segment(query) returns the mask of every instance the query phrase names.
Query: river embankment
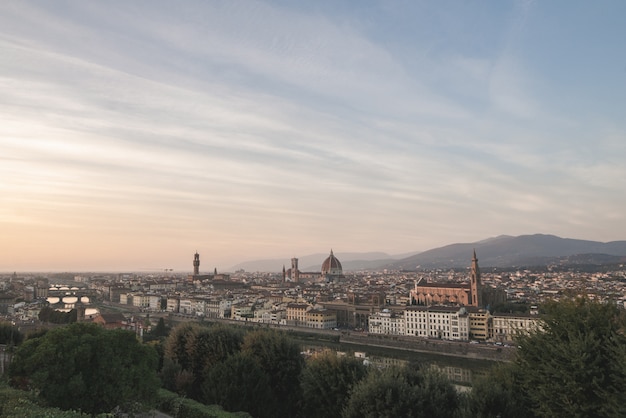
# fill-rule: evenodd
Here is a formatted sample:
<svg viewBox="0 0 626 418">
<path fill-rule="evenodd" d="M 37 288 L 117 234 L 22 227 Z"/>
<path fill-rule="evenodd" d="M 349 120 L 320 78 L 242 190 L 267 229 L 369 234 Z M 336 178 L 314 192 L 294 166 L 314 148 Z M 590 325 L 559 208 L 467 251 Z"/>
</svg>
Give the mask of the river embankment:
<svg viewBox="0 0 626 418">
<path fill-rule="evenodd" d="M 390 348 L 397 350 L 402 350 L 446 356 L 480 360 L 507 362 L 515 358 L 515 347 L 499 346 L 485 343 L 475 344 L 467 342 L 432 339 L 428 339 L 406 336 L 393 336 L 350 332 L 352 333 L 342 333 L 339 339 L 339 343 L 366 346 Z"/>
</svg>

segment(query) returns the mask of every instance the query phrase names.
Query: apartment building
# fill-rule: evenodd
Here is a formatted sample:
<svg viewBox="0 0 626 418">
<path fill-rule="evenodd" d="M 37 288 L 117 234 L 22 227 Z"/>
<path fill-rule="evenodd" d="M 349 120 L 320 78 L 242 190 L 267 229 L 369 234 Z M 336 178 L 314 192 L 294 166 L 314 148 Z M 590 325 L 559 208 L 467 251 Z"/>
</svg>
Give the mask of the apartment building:
<svg viewBox="0 0 626 418">
<path fill-rule="evenodd" d="M 395 335 L 406 335 L 405 326 L 406 322 L 404 313 L 399 315 L 388 309 L 383 309 L 382 311 L 374 314 L 371 314 L 368 319 L 368 332 L 372 334 Z"/>
<path fill-rule="evenodd" d="M 308 328 L 325 329 L 334 329 L 337 325 L 337 317 L 335 312 L 330 310 L 322 309 L 312 309 L 306 312 L 306 325 Z"/>
<path fill-rule="evenodd" d="M 518 313 L 514 314 L 504 314 L 492 315 L 493 338 L 495 341 L 502 342 L 510 342 L 514 341 L 515 337 L 521 333 L 526 334 L 535 330 L 540 326 L 539 318 L 535 315 Z"/>
<path fill-rule="evenodd" d="M 469 332 L 469 315 L 465 307 L 437 306 L 426 307 L 420 306 L 411 306 L 404 310 L 404 315 L 406 335 L 412 335 L 422 337 L 464 341 L 468 340 Z"/>
<path fill-rule="evenodd" d="M 286 320 L 288 325 L 297 326 L 306 326 L 307 322 L 306 312 L 312 308 L 310 305 L 301 303 L 289 303 L 286 308 L 287 314 Z"/>
</svg>

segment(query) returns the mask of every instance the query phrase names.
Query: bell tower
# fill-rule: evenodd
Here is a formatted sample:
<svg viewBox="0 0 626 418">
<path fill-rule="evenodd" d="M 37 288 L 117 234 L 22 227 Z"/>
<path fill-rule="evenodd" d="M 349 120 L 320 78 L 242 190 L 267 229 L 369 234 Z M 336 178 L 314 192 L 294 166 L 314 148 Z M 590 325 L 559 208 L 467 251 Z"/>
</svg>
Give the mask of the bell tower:
<svg viewBox="0 0 626 418">
<path fill-rule="evenodd" d="M 292 258 L 291 261 L 291 277 L 292 281 L 297 282 L 299 281 L 298 259 L 298 258 Z"/>
<path fill-rule="evenodd" d="M 482 290 L 481 277 L 480 270 L 478 265 L 478 261 L 475 250 L 474 250 L 472 262 L 471 267 L 471 275 L 470 279 L 471 289 L 471 300 L 470 302 L 471 306 L 481 307 L 483 305 L 482 296 Z"/>
<path fill-rule="evenodd" d="M 195 275 L 199 275 L 199 271 L 200 261 L 198 252 L 196 251 L 193 262 L 194 272 L 193 274 Z"/>
</svg>

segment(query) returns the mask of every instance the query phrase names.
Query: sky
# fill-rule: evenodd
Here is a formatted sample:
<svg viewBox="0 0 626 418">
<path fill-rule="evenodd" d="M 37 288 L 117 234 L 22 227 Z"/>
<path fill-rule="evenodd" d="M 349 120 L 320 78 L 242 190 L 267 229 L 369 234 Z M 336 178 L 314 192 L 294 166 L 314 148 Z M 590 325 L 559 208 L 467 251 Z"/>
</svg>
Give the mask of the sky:
<svg viewBox="0 0 626 418">
<path fill-rule="evenodd" d="M 473 242 L 495 236 L 540 233 L 605 242 L 626 238 L 626 1 L 357 1 L 115 0 L 27 1 L 0 1 L 0 271 L 125 271 L 192 270 L 193 253 L 200 252 L 202 271 L 226 271 L 238 262 L 268 258 L 291 258 L 315 253 L 380 251 L 392 254 L 415 252 L 459 242 Z"/>
</svg>

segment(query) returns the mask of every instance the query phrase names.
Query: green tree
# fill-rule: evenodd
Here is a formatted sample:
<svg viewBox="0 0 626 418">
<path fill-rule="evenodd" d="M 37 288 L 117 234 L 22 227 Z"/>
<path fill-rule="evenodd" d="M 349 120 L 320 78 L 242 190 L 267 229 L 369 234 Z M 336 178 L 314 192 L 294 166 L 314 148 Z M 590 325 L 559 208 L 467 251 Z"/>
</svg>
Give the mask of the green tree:
<svg viewBox="0 0 626 418">
<path fill-rule="evenodd" d="M 16 346 L 22 343 L 24 339 L 24 335 L 20 332 L 18 327 L 8 322 L 0 322 L 0 344 L 12 346 Z"/>
<path fill-rule="evenodd" d="M 495 418 L 499 417 L 516 418 L 530 418 L 534 416 L 528 400 L 520 389 L 521 388 L 518 373 L 515 365 L 509 363 L 507 364 L 499 364 L 494 367 L 484 376 L 478 379 L 472 383 L 472 390 L 465 396 L 466 406 L 465 416 L 476 418 Z"/>
<path fill-rule="evenodd" d="M 164 350 L 165 354 L 165 357 L 179 364 L 182 369 L 187 370 L 192 370 L 192 364 L 193 348 L 196 336 L 198 335 L 201 330 L 199 325 L 194 323 L 186 322 L 175 327 L 170 333 L 166 341 Z"/>
<path fill-rule="evenodd" d="M 239 352 L 243 338 L 243 332 L 236 328 L 218 325 L 206 326 L 187 323 L 173 329 L 165 344 L 165 356 L 168 362 L 166 371 L 161 375 L 165 378 L 175 378 L 176 382 L 164 382 L 165 386 L 180 393 L 181 389 L 188 388 L 186 395 L 198 400 L 201 396 L 201 384 L 207 371 L 215 364 L 225 360 L 229 355 Z M 193 377 L 193 383 L 188 385 L 189 375 Z M 175 369 L 180 366 L 179 372 Z"/>
<path fill-rule="evenodd" d="M 266 404 L 271 406 L 275 416 L 295 416 L 300 404 L 301 396 L 299 378 L 304 361 L 300 352 L 300 345 L 281 332 L 263 329 L 251 332 L 245 335 L 241 350 L 245 354 L 249 355 L 256 360 L 269 379 L 272 396 L 266 400 Z"/>
<path fill-rule="evenodd" d="M 157 337 L 167 337 L 169 330 L 165 324 L 164 318 L 162 317 L 161 317 L 152 333 Z"/>
<path fill-rule="evenodd" d="M 9 371 L 12 381 L 25 382 L 39 392 L 39 396 L 50 405 L 64 409 L 76 409 L 92 414 L 112 411 L 117 405 L 128 411 L 138 403 L 150 404 L 159 385 L 156 375 L 157 356 L 153 348 L 140 344 L 133 333 L 125 330 L 107 330 L 95 324 L 76 323 L 71 325 L 49 331 L 41 337 L 27 340 L 17 350 Z"/>
<path fill-rule="evenodd" d="M 54 309 L 49 306 L 44 306 L 40 311 L 38 315 L 38 319 L 43 322 L 49 323 L 60 324 L 65 324 L 72 323 L 76 322 L 77 318 L 77 311 L 74 309 L 68 312 L 64 312 L 60 311 Z"/>
<path fill-rule="evenodd" d="M 368 417 L 372 418 L 413 417 L 447 418 L 455 415 L 458 409 L 459 401 L 456 391 L 450 382 L 442 375 L 432 370 L 423 370 L 413 364 L 402 368 L 389 368 L 382 371 L 372 370 L 365 379 L 356 384 L 342 413 L 345 418 L 355 418 Z"/>
<path fill-rule="evenodd" d="M 515 362 L 523 390 L 530 400 L 536 415 L 556 417 L 626 416 L 626 338 L 624 334 L 624 317 L 615 305 L 598 303 L 585 298 L 549 303 L 542 307 L 545 313 L 541 328 L 527 335 L 521 335 L 518 339 L 519 349 Z"/>
<path fill-rule="evenodd" d="M 321 354 L 308 359 L 301 374 L 301 382 L 303 401 L 303 414 L 307 417 L 341 417 L 341 410 L 337 405 L 345 405 L 352 387 L 367 375 L 367 369 L 359 359 L 348 357 L 340 357 L 335 353 L 328 350 Z"/>
<path fill-rule="evenodd" d="M 228 357 L 226 360 L 215 365 L 209 370 L 202 386 L 203 394 L 202 401 L 206 404 L 218 404 L 228 411 L 245 411 L 256 417 L 271 417 L 278 416 L 267 402 L 272 396 L 269 377 L 260 366 L 257 360 L 247 353 L 238 353 Z"/>
</svg>

